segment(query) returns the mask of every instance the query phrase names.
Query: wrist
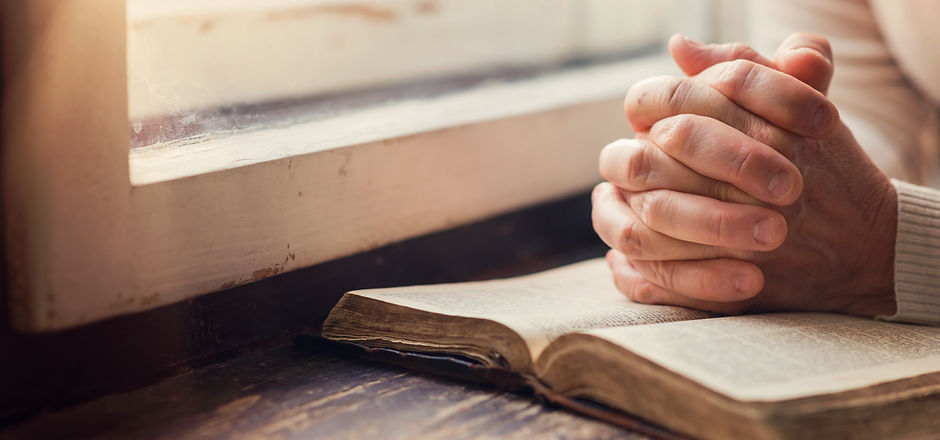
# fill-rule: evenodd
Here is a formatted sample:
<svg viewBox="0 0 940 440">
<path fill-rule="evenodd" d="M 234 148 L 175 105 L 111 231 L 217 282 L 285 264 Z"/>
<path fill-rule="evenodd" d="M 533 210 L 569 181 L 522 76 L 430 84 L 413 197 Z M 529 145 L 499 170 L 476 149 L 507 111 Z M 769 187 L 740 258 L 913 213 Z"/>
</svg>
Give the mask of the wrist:
<svg viewBox="0 0 940 440">
<path fill-rule="evenodd" d="M 898 222 L 898 194 L 893 184 L 882 174 L 877 190 L 872 192 L 876 195 L 876 210 L 871 215 L 872 222 L 871 235 L 867 238 L 872 245 L 868 253 L 870 262 L 867 267 L 868 277 L 868 286 L 864 290 L 870 299 L 870 303 L 863 314 L 869 316 L 890 316 L 896 312 L 895 285 L 895 258 Z"/>
</svg>

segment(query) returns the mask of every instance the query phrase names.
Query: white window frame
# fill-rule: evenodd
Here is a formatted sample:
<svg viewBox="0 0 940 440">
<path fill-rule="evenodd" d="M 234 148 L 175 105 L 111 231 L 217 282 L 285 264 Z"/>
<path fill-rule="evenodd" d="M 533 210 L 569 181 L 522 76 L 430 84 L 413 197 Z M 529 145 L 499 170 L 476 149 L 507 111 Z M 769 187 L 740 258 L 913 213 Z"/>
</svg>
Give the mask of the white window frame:
<svg viewBox="0 0 940 440">
<path fill-rule="evenodd" d="M 524 81 L 513 87 L 493 86 L 421 102 L 404 103 L 413 114 L 354 133 L 331 132 L 316 123 L 296 129 L 287 148 L 273 148 L 257 137 L 241 150 L 206 147 L 182 160 L 173 149 L 145 150 L 128 160 L 128 120 L 125 5 L 121 0 L 14 0 L 4 4 L 3 40 L 17 39 L 17 44 L 5 44 L 3 112 L 3 172 L 6 242 L 13 323 L 23 331 L 59 330 L 126 313 L 137 312 L 382 246 L 388 243 L 478 220 L 525 206 L 589 190 L 597 180 L 596 155 L 608 140 L 631 135 L 622 114 L 622 96 L 632 82 L 651 75 L 675 71 L 663 56 L 629 63 L 618 63 Z M 515 99 L 542 90 L 566 90 L 536 102 Z M 283 133 L 266 133 L 278 142 L 290 138 Z M 166 160 L 179 166 L 150 166 Z"/>
</svg>

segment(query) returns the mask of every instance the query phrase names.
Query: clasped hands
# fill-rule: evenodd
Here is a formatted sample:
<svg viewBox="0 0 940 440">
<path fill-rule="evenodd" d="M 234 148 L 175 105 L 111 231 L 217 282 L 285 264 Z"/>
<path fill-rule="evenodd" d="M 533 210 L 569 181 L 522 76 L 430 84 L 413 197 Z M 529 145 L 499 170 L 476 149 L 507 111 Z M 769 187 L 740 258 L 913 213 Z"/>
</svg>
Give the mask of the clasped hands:
<svg viewBox="0 0 940 440">
<path fill-rule="evenodd" d="M 625 111 L 637 138 L 618 140 L 603 148 L 598 165 L 604 181 L 592 193 L 594 229 L 611 248 L 607 258 L 617 288 L 632 300 L 640 303 L 678 305 L 721 313 L 741 313 L 767 311 L 832 311 L 867 316 L 892 314 L 895 310 L 893 276 L 897 197 L 892 184 L 861 149 L 826 94 L 833 70 L 830 46 L 823 37 L 796 33 L 781 44 L 771 61 L 745 45 L 704 45 L 677 35 L 669 41 L 670 53 L 688 77 L 653 77 L 631 87 L 625 99 Z"/>
</svg>

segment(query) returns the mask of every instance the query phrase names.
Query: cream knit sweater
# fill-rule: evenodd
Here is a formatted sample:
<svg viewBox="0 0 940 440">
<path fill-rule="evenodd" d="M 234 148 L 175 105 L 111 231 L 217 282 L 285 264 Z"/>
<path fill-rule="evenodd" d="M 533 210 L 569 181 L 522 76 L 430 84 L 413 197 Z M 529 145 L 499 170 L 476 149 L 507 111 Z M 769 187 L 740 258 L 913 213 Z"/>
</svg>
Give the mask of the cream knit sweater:
<svg viewBox="0 0 940 440">
<path fill-rule="evenodd" d="M 935 111 L 940 100 L 940 0 L 764 0 L 751 5 L 752 43 L 764 53 L 769 53 L 791 33 L 802 31 L 817 33 L 829 38 L 833 48 L 835 73 L 829 95 L 838 107 L 844 121 L 875 162 L 891 177 L 917 183 L 931 182 L 938 159 L 938 129 Z M 898 194 L 898 219 L 894 274 L 897 314 L 886 319 L 935 325 L 940 325 L 940 191 L 892 179 Z"/>
</svg>

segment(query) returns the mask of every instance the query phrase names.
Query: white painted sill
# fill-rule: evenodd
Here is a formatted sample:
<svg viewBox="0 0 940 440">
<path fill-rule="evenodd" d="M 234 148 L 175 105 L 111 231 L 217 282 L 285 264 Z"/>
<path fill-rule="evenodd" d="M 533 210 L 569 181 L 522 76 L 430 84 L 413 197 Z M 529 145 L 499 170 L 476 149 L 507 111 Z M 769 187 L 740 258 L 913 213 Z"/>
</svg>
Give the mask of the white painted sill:
<svg viewBox="0 0 940 440">
<path fill-rule="evenodd" d="M 130 150 L 129 156 L 131 185 L 139 186 L 227 170 L 292 157 L 339 149 L 501 119 L 562 109 L 584 104 L 621 99 L 631 84 L 646 77 L 676 70 L 671 61 L 664 53 L 634 59 L 559 71 L 524 80 L 489 84 L 429 99 L 414 99 L 369 107 L 331 118 L 281 127 L 264 129 L 220 137 L 207 136 Z"/>
</svg>

